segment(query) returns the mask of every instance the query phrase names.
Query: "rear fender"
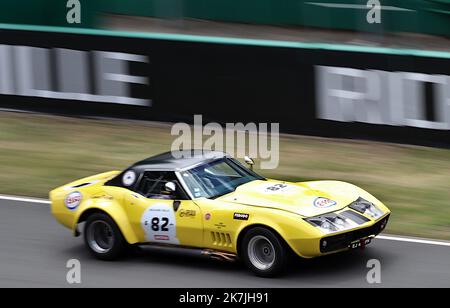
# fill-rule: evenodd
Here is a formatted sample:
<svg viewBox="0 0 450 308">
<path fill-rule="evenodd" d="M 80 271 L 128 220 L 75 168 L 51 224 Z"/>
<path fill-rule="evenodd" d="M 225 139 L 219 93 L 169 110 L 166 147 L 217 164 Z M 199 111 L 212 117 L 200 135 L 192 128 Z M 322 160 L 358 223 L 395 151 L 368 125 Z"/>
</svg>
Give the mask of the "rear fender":
<svg viewBox="0 0 450 308">
<path fill-rule="evenodd" d="M 105 213 L 111 217 L 115 222 L 121 231 L 124 237 L 129 244 L 134 244 L 139 241 L 137 236 L 133 230 L 127 214 L 119 202 L 113 199 L 112 200 L 105 198 L 100 198 L 98 199 L 92 199 L 88 200 L 82 204 L 77 212 L 77 215 L 71 228 L 74 234 L 77 234 L 77 228 L 78 224 L 86 220 L 88 216 L 92 213 L 97 212 L 101 212 Z"/>
</svg>

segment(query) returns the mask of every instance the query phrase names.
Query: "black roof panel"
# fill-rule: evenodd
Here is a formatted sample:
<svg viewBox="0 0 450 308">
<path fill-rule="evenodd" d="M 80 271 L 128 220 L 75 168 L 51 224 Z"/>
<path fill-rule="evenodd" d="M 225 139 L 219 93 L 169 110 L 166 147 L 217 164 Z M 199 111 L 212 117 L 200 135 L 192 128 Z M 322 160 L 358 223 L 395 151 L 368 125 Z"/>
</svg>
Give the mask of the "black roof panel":
<svg viewBox="0 0 450 308">
<path fill-rule="evenodd" d="M 157 170 L 174 171 L 191 167 L 199 164 L 203 162 L 219 159 L 225 157 L 229 157 L 226 153 L 218 151 L 200 150 L 183 150 L 181 151 L 167 152 L 153 156 L 138 162 L 133 165 L 131 169 L 148 170 Z M 174 158 L 176 157 L 182 157 L 180 158 Z"/>
</svg>

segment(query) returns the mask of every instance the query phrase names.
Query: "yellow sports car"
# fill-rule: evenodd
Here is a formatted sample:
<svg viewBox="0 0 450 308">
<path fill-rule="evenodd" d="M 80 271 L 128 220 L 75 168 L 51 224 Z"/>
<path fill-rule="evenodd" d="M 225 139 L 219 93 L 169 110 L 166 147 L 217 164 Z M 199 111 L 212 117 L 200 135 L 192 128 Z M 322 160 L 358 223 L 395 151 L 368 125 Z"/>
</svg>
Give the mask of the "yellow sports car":
<svg viewBox="0 0 450 308">
<path fill-rule="evenodd" d="M 79 224 L 84 223 L 83 235 L 87 248 L 99 259 L 110 260 L 120 257 L 131 245 L 151 244 L 201 249 L 206 255 L 226 258 L 237 256 L 257 275 L 267 277 L 277 275 L 285 269 L 288 256 L 293 253 L 301 257 L 309 258 L 365 246 L 386 227 L 390 213 L 389 209 L 369 193 L 351 184 L 337 181 L 318 181 L 294 183 L 263 178 L 225 153 L 213 151 L 189 150 L 161 154 L 136 163 L 122 172 L 113 171 L 82 179 L 58 188 L 50 192 L 52 214 L 62 224 L 72 230 L 75 236 L 80 235 Z M 251 158 L 246 158 L 246 163 L 253 164 Z"/>
</svg>

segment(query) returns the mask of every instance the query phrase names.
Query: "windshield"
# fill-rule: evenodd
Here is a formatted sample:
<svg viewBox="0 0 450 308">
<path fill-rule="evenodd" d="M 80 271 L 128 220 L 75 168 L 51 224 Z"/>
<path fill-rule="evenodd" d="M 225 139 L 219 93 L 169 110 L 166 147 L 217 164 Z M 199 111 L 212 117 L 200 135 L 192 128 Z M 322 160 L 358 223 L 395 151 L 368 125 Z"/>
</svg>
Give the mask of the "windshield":
<svg viewBox="0 0 450 308">
<path fill-rule="evenodd" d="M 203 197 L 208 198 L 215 198 L 234 191 L 240 185 L 256 180 L 262 180 L 264 179 L 252 171 L 244 167 L 238 162 L 228 158 L 220 159 L 188 170 L 181 173 L 181 175 L 191 193 L 194 198 L 199 198 Z"/>
</svg>

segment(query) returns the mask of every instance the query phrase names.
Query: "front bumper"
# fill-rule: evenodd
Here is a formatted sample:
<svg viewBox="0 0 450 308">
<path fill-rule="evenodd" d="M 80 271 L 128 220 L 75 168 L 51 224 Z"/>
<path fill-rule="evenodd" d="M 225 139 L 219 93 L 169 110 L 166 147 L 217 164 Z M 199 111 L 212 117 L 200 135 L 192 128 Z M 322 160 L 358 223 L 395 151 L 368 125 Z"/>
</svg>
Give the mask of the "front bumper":
<svg viewBox="0 0 450 308">
<path fill-rule="evenodd" d="M 332 235 L 324 237 L 320 240 L 320 252 L 323 254 L 330 253 L 346 249 L 350 247 L 352 243 L 359 240 L 368 238 L 376 236 L 384 230 L 388 222 L 390 215 L 386 215 L 377 222 L 371 226 L 347 232 L 335 235 Z"/>
</svg>

